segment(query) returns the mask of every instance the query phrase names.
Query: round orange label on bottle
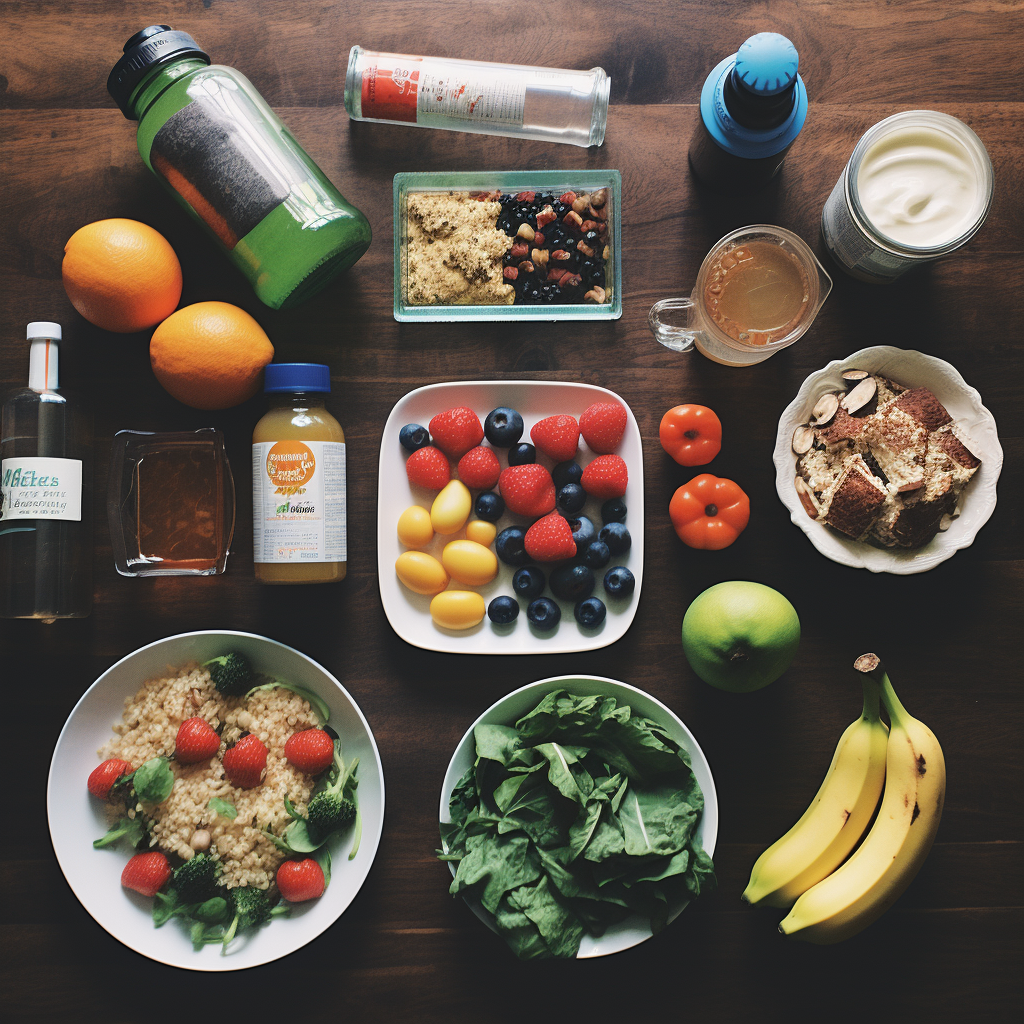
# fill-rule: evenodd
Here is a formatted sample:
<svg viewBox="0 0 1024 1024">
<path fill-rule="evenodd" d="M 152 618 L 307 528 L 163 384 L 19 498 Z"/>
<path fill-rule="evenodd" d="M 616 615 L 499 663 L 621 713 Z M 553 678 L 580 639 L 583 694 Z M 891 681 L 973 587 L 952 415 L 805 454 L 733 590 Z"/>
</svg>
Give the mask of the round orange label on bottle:
<svg viewBox="0 0 1024 1024">
<path fill-rule="evenodd" d="M 315 459 L 312 451 L 304 442 L 296 440 L 276 442 L 267 454 L 266 471 L 271 483 L 277 488 L 292 488 L 304 485 L 313 477 L 315 470 Z"/>
</svg>

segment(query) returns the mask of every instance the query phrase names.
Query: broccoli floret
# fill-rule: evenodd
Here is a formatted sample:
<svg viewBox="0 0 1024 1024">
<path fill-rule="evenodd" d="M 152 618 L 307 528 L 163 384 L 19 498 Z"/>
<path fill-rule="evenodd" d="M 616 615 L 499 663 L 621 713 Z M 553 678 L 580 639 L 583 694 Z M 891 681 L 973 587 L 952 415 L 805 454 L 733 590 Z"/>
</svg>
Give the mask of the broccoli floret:
<svg viewBox="0 0 1024 1024">
<path fill-rule="evenodd" d="M 202 666 L 208 668 L 211 677 L 218 691 L 227 696 L 241 696 L 255 683 L 255 676 L 251 664 L 244 656 L 235 651 L 210 660 Z"/>
<path fill-rule="evenodd" d="M 358 762 L 357 758 L 346 771 L 339 755 L 335 750 L 335 781 L 324 790 L 312 797 L 307 807 L 307 827 L 309 835 L 313 842 L 319 843 L 332 833 L 348 828 L 357 816 L 354 795 L 345 791 L 354 774 Z"/>
<path fill-rule="evenodd" d="M 219 889 L 216 883 L 218 871 L 216 862 L 209 856 L 199 852 L 174 871 L 173 887 L 182 903 L 200 903 L 216 895 Z"/>
<path fill-rule="evenodd" d="M 239 928 L 257 927 L 265 922 L 270 916 L 274 905 L 264 890 L 249 886 L 233 888 L 230 892 L 235 911 L 233 920 L 223 936 L 222 943 L 225 950 Z"/>
</svg>

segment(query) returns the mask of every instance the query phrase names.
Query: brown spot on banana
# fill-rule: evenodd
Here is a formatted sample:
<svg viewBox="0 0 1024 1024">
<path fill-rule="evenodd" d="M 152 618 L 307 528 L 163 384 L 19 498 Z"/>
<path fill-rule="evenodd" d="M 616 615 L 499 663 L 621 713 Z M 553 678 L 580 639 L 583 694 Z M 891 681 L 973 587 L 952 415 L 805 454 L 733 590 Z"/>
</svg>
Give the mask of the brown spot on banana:
<svg viewBox="0 0 1024 1024">
<path fill-rule="evenodd" d="M 843 813 L 844 817 L 843 825 L 841 827 L 845 827 L 849 819 L 851 813 L 849 809 L 844 809 Z"/>
<path fill-rule="evenodd" d="M 912 814 L 911 825 L 915 822 L 920 812 L 917 802 L 915 802 L 914 808 Z"/>
<path fill-rule="evenodd" d="M 923 755 L 919 754 L 916 760 L 917 771 L 920 776 L 924 776 L 926 773 L 926 761 Z"/>
</svg>

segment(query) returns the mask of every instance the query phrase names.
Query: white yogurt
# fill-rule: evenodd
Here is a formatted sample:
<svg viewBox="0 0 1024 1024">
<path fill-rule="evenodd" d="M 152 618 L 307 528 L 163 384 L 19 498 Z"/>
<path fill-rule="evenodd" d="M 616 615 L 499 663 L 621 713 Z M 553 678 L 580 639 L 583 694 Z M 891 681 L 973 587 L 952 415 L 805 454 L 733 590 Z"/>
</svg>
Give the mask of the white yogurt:
<svg viewBox="0 0 1024 1024">
<path fill-rule="evenodd" d="M 940 246 L 959 238 L 976 222 L 984 201 L 979 167 L 965 145 L 957 138 L 936 128 L 920 125 L 890 132 L 872 145 L 862 159 L 857 177 L 857 191 L 864 214 L 875 229 L 892 240 L 916 248 Z"/>
<path fill-rule="evenodd" d="M 896 114 L 874 125 L 860 140 L 822 211 L 822 235 L 831 255 L 852 276 L 874 283 L 891 282 L 913 267 L 946 255 L 965 244 L 983 224 L 992 202 L 994 172 L 982 141 L 963 122 L 941 112 L 916 110 Z"/>
</svg>

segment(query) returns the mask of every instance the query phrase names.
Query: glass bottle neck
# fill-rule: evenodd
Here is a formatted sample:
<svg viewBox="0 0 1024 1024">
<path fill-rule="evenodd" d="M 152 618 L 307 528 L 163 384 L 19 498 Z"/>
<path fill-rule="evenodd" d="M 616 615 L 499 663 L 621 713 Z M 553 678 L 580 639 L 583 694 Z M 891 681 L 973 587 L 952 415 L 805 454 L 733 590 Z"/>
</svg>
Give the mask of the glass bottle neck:
<svg viewBox="0 0 1024 1024">
<path fill-rule="evenodd" d="M 281 393 L 267 395 L 270 408 L 296 408 L 325 407 L 326 394 L 321 392 L 295 392 L 291 393 Z"/>
<path fill-rule="evenodd" d="M 155 67 L 150 75 L 143 79 L 129 102 L 135 119 L 141 121 L 150 107 L 164 91 L 182 77 L 209 66 L 206 61 L 196 58 L 188 58 L 173 62 Z"/>
</svg>

